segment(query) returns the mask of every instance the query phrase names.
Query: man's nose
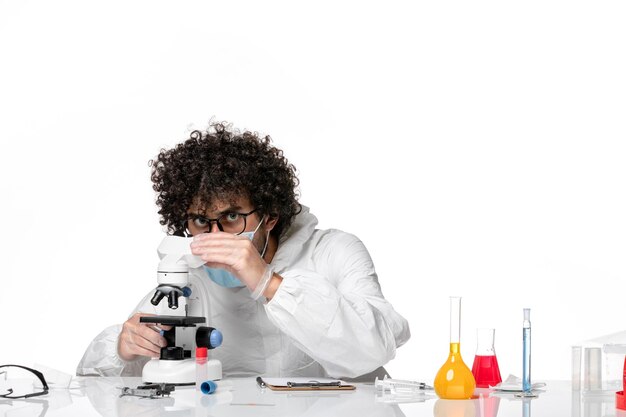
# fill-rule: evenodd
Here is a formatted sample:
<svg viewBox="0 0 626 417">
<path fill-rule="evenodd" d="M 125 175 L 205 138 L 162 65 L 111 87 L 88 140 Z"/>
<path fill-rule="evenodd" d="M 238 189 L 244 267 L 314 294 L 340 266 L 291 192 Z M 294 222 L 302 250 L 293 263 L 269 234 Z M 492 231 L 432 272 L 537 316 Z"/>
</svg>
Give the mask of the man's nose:
<svg viewBox="0 0 626 417">
<path fill-rule="evenodd" d="M 218 225 L 217 221 L 213 221 L 210 228 L 210 232 L 216 232 L 220 231 L 220 229 Z"/>
</svg>

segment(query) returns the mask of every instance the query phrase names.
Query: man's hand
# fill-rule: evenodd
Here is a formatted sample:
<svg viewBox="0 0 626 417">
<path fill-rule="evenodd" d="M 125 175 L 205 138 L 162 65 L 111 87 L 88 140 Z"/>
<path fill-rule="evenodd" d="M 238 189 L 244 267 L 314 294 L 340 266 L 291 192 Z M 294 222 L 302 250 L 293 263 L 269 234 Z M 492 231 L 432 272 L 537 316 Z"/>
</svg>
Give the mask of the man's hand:
<svg viewBox="0 0 626 417">
<path fill-rule="evenodd" d="M 160 329 L 151 323 L 140 323 L 140 317 L 145 316 L 150 316 L 150 314 L 141 313 L 137 313 L 124 323 L 121 333 L 118 338 L 118 356 L 125 361 L 135 360 L 140 356 L 159 357 L 161 347 L 165 347 L 167 343 L 164 337 L 160 335 L 159 330 L 170 330 L 172 326 L 163 325 L 159 325 Z"/>
<path fill-rule="evenodd" d="M 251 240 L 246 237 L 218 231 L 214 231 L 210 233 L 203 233 L 195 236 L 191 246 L 192 253 L 197 256 L 203 259 L 208 267 L 225 269 L 233 274 L 252 291 L 255 289 L 265 270 L 267 264 L 261 257 L 259 252 Z"/>
</svg>

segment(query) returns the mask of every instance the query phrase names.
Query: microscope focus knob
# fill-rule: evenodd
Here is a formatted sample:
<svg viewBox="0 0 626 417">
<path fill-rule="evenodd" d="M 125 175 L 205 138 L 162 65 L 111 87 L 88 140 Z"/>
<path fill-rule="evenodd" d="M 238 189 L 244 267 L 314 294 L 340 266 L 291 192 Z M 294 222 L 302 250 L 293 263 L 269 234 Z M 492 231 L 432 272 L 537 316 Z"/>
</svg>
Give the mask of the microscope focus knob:
<svg viewBox="0 0 626 417">
<path fill-rule="evenodd" d="M 214 348 L 221 346 L 221 345 L 223 341 L 223 335 L 220 330 L 215 329 L 211 332 L 210 337 L 210 343 L 213 349 Z"/>
<path fill-rule="evenodd" d="M 223 337 L 222 333 L 218 330 L 214 328 L 210 327 L 198 327 L 196 334 L 196 345 L 199 347 L 205 347 L 209 349 L 213 349 L 220 346 L 223 341 Z"/>
<path fill-rule="evenodd" d="M 184 351 L 182 347 L 168 346 L 161 349 L 160 354 L 160 360 L 184 360 Z"/>
<path fill-rule="evenodd" d="M 192 294 L 192 289 L 186 286 L 182 288 L 182 295 L 187 298 Z"/>
</svg>

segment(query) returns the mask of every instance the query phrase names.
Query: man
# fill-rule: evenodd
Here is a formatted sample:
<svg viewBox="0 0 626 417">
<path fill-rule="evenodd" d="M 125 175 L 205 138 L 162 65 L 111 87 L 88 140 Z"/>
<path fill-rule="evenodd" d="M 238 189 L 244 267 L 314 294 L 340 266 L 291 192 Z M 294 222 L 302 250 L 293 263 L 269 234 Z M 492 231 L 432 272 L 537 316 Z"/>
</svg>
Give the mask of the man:
<svg viewBox="0 0 626 417">
<path fill-rule="evenodd" d="M 224 124 L 214 124 L 205 132 L 194 131 L 189 139 L 170 150 L 164 150 L 151 162 L 153 187 L 156 192 L 161 222 L 174 235 L 193 236 L 192 253 L 206 262 L 204 267 L 190 270 L 190 283 L 194 295 L 189 301 L 193 315 L 205 315 L 208 324 L 221 330 L 224 335 L 223 346 L 211 352 L 211 357 L 222 361 L 224 376 L 296 376 L 352 378 L 372 373 L 380 374 L 384 364 L 394 357 L 396 348 L 405 343 L 410 336 L 408 324 L 383 297 L 371 259 L 365 247 L 355 236 L 336 230 L 316 230 L 317 219 L 297 202 L 295 169 L 284 157 L 281 151 L 271 145 L 269 136 L 261 138 L 255 133 L 234 131 Z M 138 321 L 141 315 L 159 313 L 150 303 L 151 291 L 125 323 L 107 328 L 92 342 L 77 368 L 77 375 L 140 375 L 142 367 L 150 357 L 157 357 L 166 342 L 156 329 Z"/>
</svg>

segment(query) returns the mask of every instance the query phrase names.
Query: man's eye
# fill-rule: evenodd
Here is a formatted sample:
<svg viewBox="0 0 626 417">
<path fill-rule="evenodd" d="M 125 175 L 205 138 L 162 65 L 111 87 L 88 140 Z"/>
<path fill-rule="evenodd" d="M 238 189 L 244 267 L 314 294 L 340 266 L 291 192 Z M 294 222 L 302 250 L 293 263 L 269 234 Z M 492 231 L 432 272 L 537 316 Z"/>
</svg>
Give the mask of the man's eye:
<svg viewBox="0 0 626 417">
<path fill-rule="evenodd" d="M 210 224 L 209 223 L 206 219 L 198 217 L 193 220 L 194 225 L 199 228 L 206 227 Z"/>
<path fill-rule="evenodd" d="M 239 220 L 240 216 L 238 213 L 227 213 L 224 218 L 228 222 L 236 222 Z"/>
</svg>

